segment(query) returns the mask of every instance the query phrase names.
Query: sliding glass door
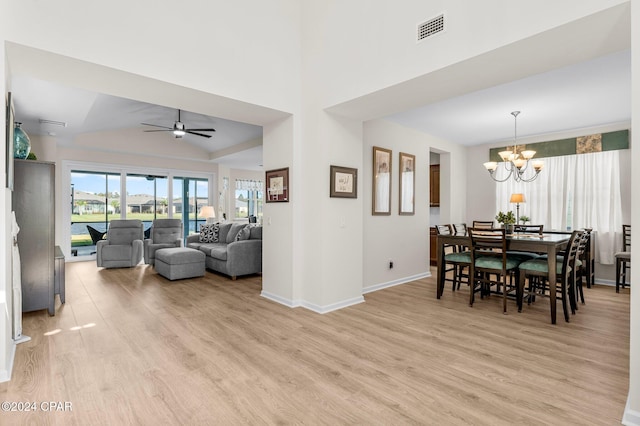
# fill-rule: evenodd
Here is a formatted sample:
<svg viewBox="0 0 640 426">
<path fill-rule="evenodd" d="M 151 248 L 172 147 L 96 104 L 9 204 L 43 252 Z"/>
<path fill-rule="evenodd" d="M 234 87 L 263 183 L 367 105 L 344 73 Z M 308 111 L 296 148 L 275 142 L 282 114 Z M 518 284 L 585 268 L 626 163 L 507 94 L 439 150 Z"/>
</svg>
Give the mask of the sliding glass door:
<svg viewBox="0 0 640 426">
<path fill-rule="evenodd" d="M 199 226 L 207 220 L 198 216 L 203 206 L 211 205 L 210 192 L 212 177 L 193 177 L 182 171 L 181 176 L 153 174 L 146 174 L 137 170 L 126 171 L 121 168 L 107 167 L 103 170 L 88 170 L 78 164 L 68 168 L 70 189 L 70 204 L 69 213 L 70 226 L 68 234 L 71 256 L 76 257 L 90 256 L 96 254 L 96 243 L 105 236 L 112 219 L 139 219 L 144 223 L 145 238 L 149 238 L 149 232 L 154 220 L 164 218 L 177 218 L 183 221 L 186 235 L 199 232 Z"/>
<path fill-rule="evenodd" d="M 200 225 L 206 222 L 206 218 L 199 217 L 200 210 L 203 206 L 210 205 L 208 196 L 209 192 L 209 183 L 207 179 L 201 178 L 179 177 L 174 177 L 173 182 L 173 202 L 174 218 L 182 218 L 184 227 L 185 236 L 199 232 Z"/>
<path fill-rule="evenodd" d="M 73 256 L 86 256 L 95 253 L 96 242 L 106 233 L 110 220 L 120 218 L 120 174 L 110 173 L 99 173 L 87 171 L 74 171 L 71 174 L 71 252 Z"/>
</svg>

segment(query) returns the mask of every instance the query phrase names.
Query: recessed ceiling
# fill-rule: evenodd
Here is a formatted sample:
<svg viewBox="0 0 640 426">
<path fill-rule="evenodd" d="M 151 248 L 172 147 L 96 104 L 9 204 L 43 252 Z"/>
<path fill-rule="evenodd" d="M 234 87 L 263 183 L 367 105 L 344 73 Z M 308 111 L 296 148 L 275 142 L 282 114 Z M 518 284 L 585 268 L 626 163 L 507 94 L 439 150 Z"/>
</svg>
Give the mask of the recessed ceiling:
<svg viewBox="0 0 640 426">
<path fill-rule="evenodd" d="M 511 111 L 522 111 L 518 118 L 518 138 L 599 126 L 617 124 L 629 126 L 631 118 L 631 57 L 629 49 L 569 66 L 431 104 L 387 117 L 387 119 L 449 141 L 468 146 L 510 140 L 514 135 L 514 121 Z"/>
<path fill-rule="evenodd" d="M 12 80 L 11 88 L 16 120 L 23 123 L 23 128 L 31 135 L 47 135 L 55 138 L 59 144 L 70 145 L 78 135 L 98 132 L 136 129 L 141 132 L 156 129 L 140 123 L 148 123 L 171 127 L 178 118 L 177 109 L 137 101 L 66 86 L 25 76 L 15 76 Z M 223 156 L 217 156 L 215 161 L 232 167 L 253 170 L 262 170 L 262 146 L 254 146 L 249 149 L 233 152 L 233 148 L 253 140 L 262 140 L 262 127 L 186 111 L 181 112 L 181 121 L 189 128 L 216 128 L 210 139 L 188 134 L 176 141 L 171 132 L 158 132 L 152 134 L 161 142 L 176 142 L 192 144 L 211 154 L 221 151 L 234 153 Z M 40 122 L 46 120 L 66 123 L 66 127 Z"/>
</svg>

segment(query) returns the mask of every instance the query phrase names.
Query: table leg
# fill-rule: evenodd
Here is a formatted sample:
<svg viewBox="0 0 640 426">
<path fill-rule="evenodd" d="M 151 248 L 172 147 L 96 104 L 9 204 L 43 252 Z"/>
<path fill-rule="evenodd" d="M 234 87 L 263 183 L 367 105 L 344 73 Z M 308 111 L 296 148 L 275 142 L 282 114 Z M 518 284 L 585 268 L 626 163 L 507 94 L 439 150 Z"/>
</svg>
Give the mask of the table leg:
<svg viewBox="0 0 640 426">
<path fill-rule="evenodd" d="M 550 245 L 548 251 L 548 276 L 549 282 L 550 302 L 551 320 L 552 324 L 556 324 L 556 279 L 557 281 L 556 272 L 556 245 Z"/>
</svg>

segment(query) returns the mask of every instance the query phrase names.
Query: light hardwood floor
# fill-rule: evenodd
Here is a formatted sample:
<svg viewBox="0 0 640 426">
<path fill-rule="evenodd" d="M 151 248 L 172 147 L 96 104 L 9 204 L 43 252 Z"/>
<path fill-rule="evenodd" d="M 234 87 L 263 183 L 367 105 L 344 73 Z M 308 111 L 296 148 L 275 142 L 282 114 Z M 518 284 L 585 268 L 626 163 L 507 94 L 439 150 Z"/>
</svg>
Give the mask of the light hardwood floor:
<svg viewBox="0 0 640 426">
<path fill-rule="evenodd" d="M 616 295 L 615 288 L 600 286 L 585 290 L 586 303 L 569 324 L 561 320 L 554 326 L 549 323 L 548 300 L 542 300 L 518 313 L 512 301 L 507 315 L 502 314 L 500 297 L 478 300 L 470 309 L 467 288 L 453 294 L 448 285 L 442 300 L 436 300 L 434 277 L 367 294 L 365 303 L 323 315 L 300 308 L 291 309 L 260 297 L 260 277 L 241 278 L 236 281 L 208 272 L 205 278 L 169 282 L 149 268 L 98 270 L 93 262 L 67 263 L 67 301 L 52 318 L 44 311 L 24 314 L 24 333 L 33 339 L 17 347 L 12 381 L 0 384 L 1 401 L 72 402 L 72 412 L 0 413 L 0 424 L 114 425 L 263 424 L 423 424 L 498 425 L 502 424 L 619 425 L 628 393 L 629 290 Z"/>
</svg>

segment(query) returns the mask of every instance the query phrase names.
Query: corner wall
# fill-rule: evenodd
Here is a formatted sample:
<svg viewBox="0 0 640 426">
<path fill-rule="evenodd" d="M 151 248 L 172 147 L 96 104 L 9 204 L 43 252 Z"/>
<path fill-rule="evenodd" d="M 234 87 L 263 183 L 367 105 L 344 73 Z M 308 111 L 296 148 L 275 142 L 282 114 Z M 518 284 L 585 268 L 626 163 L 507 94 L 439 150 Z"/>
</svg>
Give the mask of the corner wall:
<svg viewBox="0 0 640 426">
<path fill-rule="evenodd" d="M 385 120 L 374 120 L 365 123 L 363 153 L 364 161 L 362 177 L 363 185 L 363 220 L 364 230 L 363 235 L 364 273 L 363 292 L 367 292 L 406 282 L 423 277 L 430 276 L 429 257 L 429 176 L 430 150 L 435 147 L 441 154 L 441 164 L 451 158 L 457 163 L 465 163 L 464 148 Z M 392 149 L 392 169 L 391 216 L 372 216 L 373 164 L 372 146 Z M 402 216 L 398 215 L 399 203 L 399 152 L 405 152 L 416 156 L 415 216 Z M 444 178 L 441 183 L 441 214 L 447 222 L 462 220 L 462 215 L 459 211 L 458 200 L 464 197 L 451 196 L 451 192 L 464 194 L 464 169 L 453 176 Z M 389 269 L 389 261 L 393 261 L 394 265 L 393 269 Z"/>
</svg>

